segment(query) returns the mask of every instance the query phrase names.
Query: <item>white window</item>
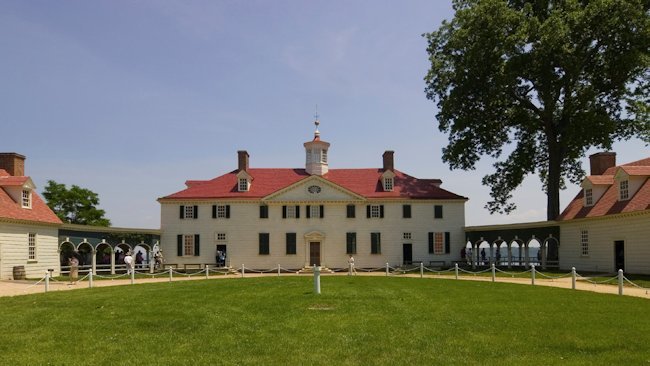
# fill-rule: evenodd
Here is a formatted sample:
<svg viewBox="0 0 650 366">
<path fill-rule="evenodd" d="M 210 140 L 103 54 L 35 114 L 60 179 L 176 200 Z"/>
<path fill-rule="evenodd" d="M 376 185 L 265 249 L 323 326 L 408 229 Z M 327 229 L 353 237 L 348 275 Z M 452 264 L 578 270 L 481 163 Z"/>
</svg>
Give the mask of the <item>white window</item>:
<svg viewBox="0 0 650 366">
<path fill-rule="evenodd" d="M 184 256 L 193 256 L 194 254 L 194 235 L 184 235 L 184 253 L 183 251 Z"/>
<path fill-rule="evenodd" d="M 434 235 L 434 254 L 444 254 L 444 250 L 443 233 L 441 232 L 435 232 Z"/>
<path fill-rule="evenodd" d="M 36 234 L 32 233 L 29 233 L 28 242 L 28 259 L 31 260 L 36 260 Z"/>
<path fill-rule="evenodd" d="M 226 233 L 216 233 L 216 241 L 223 242 L 225 242 L 227 239 Z"/>
<path fill-rule="evenodd" d="M 23 190 L 22 193 L 22 207 L 25 208 L 31 208 L 31 191 L 29 190 Z"/>
<path fill-rule="evenodd" d="M 629 184 L 628 180 L 622 180 L 624 181 L 620 181 L 619 186 L 620 200 L 625 200 L 629 199 Z"/>
<path fill-rule="evenodd" d="M 310 205 L 310 217 L 313 218 L 319 218 L 320 216 L 320 206 L 316 205 L 312 205 L 311 207 Z"/>
<path fill-rule="evenodd" d="M 588 206 L 592 206 L 593 204 L 593 190 L 590 188 L 586 188 L 585 191 L 585 205 Z"/>
<path fill-rule="evenodd" d="M 375 218 L 379 218 L 380 216 L 380 205 L 371 205 L 370 208 L 370 217 Z"/>
<path fill-rule="evenodd" d="M 239 181 L 239 191 L 241 192 L 248 191 L 249 189 L 248 180 L 245 178 L 240 178 Z"/>
<path fill-rule="evenodd" d="M 404 232 L 403 235 L 403 239 L 406 240 L 412 240 L 412 233 L 410 232 Z"/>
<path fill-rule="evenodd" d="M 188 205 L 186 206 L 185 207 L 185 214 L 184 218 L 194 218 L 194 206 Z"/>
<path fill-rule="evenodd" d="M 217 205 L 217 218 L 226 218 L 227 216 L 227 209 L 226 205 Z"/>
<path fill-rule="evenodd" d="M 384 178 L 384 191 L 392 191 L 393 189 L 393 178 Z"/>
<path fill-rule="evenodd" d="M 295 211 L 296 213 L 296 206 L 292 205 L 288 205 L 290 206 L 286 206 L 286 217 L 289 218 L 295 218 L 296 216 Z"/>
<path fill-rule="evenodd" d="M 589 248 L 588 231 L 586 230 L 581 230 L 580 240 L 581 246 L 581 255 L 584 256 L 588 256 L 589 254 Z"/>
</svg>

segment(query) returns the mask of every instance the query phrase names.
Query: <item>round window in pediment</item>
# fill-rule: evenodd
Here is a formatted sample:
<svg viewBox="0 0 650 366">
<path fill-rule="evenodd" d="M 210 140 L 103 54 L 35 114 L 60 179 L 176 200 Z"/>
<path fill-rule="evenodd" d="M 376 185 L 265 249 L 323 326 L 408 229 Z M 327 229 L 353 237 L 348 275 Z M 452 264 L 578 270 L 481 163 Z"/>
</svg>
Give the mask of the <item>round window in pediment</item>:
<svg viewBox="0 0 650 366">
<path fill-rule="evenodd" d="M 309 193 L 314 194 L 319 194 L 321 191 L 321 187 L 316 185 L 311 185 L 313 186 L 309 186 L 307 190 L 308 190 Z"/>
</svg>

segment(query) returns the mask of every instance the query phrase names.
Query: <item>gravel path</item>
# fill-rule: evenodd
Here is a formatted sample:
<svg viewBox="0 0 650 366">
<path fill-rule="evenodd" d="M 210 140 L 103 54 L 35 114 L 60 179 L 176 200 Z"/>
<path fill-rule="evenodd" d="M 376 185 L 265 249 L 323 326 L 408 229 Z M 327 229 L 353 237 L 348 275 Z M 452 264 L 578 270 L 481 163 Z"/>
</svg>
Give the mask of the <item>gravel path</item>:
<svg viewBox="0 0 650 366">
<path fill-rule="evenodd" d="M 36 281 L 0 281 L 0 296 L 14 296 L 37 293 L 44 293 L 46 287 L 42 281 L 36 285 Z M 618 285 L 596 285 L 580 280 L 576 284 L 576 290 L 613 294 L 618 294 Z M 90 285 L 87 281 L 71 284 L 64 282 L 51 280 L 48 291 L 62 291 L 86 288 Z M 560 279 L 536 279 L 535 286 L 547 286 L 571 289 L 571 278 L 562 278 Z M 650 299 L 650 290 L 625 286 L 623 295 Z M 130 285 L 130 279 L 109 280 L 93 281 L 94 288 L 123 285 Z M 520 284 L 530 286 L 532 281 L 528 278 L 515 278 L 497 277 L 496 282 L 503 282 Z M 160 282 L 169 282 L 168 276 L 149 279 L 136 279 L 134 284 L 140 284 Z M 460 276 L 458 280 L 465 280 L 491 282 L 491 277 Z M 194 280 L 204 280 L 205 276 L 198 275 L 191 277 L 174 277 L 172 282 Z M 209 280 L 238 279 L 241 275 L 212 276 Z M 427 278 L 454 280 L 453 276 L 428 275 Z M 359 275 L 370 276 L 385 276 L 383 272 L 373 272 L 369 273 L 359 273 Z M 246 273 L 245 277 L 277 276 L 277 274 L 250 274 Z M 324 274 L 323 277 L 335 275 L 346 275 L 344 272 L 335 274 Z M 400 275 L 406 277 L 419 277 L 419 274 Z M 291 274 L 284 274 L 281 276 L 295 276 Z M 311 274 L 305 274 L 301 276 L 311 276 Z"/>
</svg>

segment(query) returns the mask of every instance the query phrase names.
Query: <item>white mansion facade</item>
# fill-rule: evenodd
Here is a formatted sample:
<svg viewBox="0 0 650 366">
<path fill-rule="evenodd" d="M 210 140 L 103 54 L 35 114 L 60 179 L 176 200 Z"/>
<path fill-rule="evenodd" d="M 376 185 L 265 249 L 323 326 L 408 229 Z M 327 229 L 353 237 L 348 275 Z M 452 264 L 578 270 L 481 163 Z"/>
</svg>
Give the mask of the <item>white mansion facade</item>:
<svg viewBox="0 0 650 366">
<path fill-rule="evenodd" d="M 317 129 L 313 140 L 305 143 L 306 163 L 304 168 L 259 169 L 249 167 L 249 154 L 245 151 L 238 151 L 238 168 L 211 180 L 186 182 L 186 189 L 158 199 L 161 205 L 161 243 L 166 262 L 184 266 L 215 265 L 217 251 L 226 252 L 226 265 L 238 268 L 243 264 L 248 268 L 261 269 L 277 268 L 298 269 L 313 265 L 335 268 L 347 267 L 349 255 L 354 255 L 357 267 L 378 268 L 388 263 L 392 266 L 415 262 L 447 264 L 459 259 L 464 243 L 464 206 L 467 198 L 442 189 L 440 179 L 417 179 L 394 168 L 393 151 L 383 153 L 383 167 L 372 169 L 329 169 L 328 158 L 329 143 L 321 140 Z"/>
</svg>

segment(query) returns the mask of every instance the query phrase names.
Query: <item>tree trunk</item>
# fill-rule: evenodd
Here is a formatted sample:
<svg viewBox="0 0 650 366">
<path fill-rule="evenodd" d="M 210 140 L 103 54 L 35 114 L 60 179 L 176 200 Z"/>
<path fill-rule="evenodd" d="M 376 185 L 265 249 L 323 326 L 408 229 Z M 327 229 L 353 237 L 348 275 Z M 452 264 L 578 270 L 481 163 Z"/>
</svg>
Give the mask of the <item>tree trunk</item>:
<svg viewBox="0 0 650 366">
<path fill-rule="evenodd" d="M 562 157 L 560 145 L 553 139 L 548 139 L 548 146 L 549 158 L 548 165 L 547 188 L 547 220 L 556 220 L 560 213 L 560 197 L 559 193 L 560 189 Z"/>
</svg>

